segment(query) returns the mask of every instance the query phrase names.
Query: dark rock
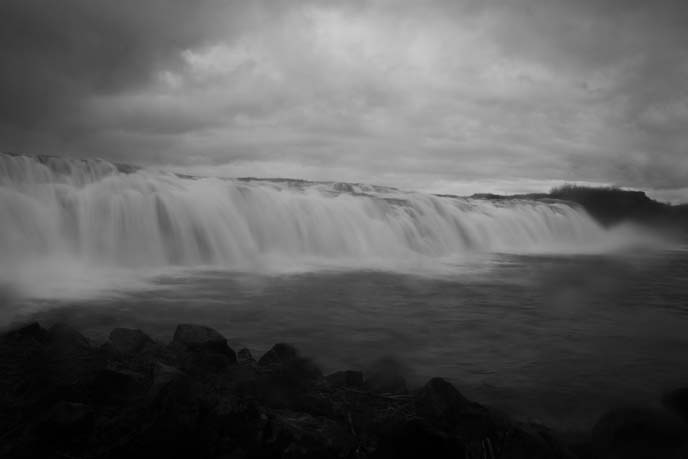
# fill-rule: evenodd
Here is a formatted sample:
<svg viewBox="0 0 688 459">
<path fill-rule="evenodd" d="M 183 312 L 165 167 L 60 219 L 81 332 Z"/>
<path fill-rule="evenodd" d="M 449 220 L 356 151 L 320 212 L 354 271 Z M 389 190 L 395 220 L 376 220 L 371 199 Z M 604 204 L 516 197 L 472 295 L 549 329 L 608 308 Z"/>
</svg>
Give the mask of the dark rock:
<svg viewBox="0 0 688 459">
<path fill-rule="evenodd" d="M 15 343 L 24 342 L 28 340 L 32 340 L 37 343 L 43 343 L 47 340 L 48 332 L 36 322 L 32 322 L 19 328 L 9 331 L 2 337 L 2 341 Z"/>
<path fill-rule="evenodd" d="M 164 385 L 170 382 L 175 379 L 184 375 L 184 373 L 178 369 L 169 365 L 159 362 L 155 362 L 153 369 L 153 385 L 159 386 Z"/>
<path fill-rule="evenodd" d="M 352 457 L 356 444 L 354 438 L 343 426 L 327 418 L 314 416 L 304 413 L 282 411 L 276 413 L 270 420 L 263 433 L 264 437 L 264 443 L 273 450 L 271 454 L 285 458 L 300 458 Z"/>
<path fill-rule="evenodd" d="M 687 421 L 688 421 L 688 388 L 680 388 L 664 394 L 662 398 L 663 405 Z"/>
<path fill-rule="evenodd" d="M 593 450 L 599 457 L 608 458 L 630 459 L 639 458 L 673 458 L 685 451 L 688 440 L 688 432 L 686 424 L 671 414 L 651 408 L 630 406 L 614 409 L 603 415 L 593 428 Z"/>
<path fill-rule="evenodd" d="M 104 367 L 106 362 L 102 355 L 92 347 L 88 339 L 72 328 L 63 324 L 56 324 L 48 330 L 47 339 L 44 349 L 45 358 L 44 383 L 48 386 L 54 386 L 61 391 L 65 390 L 79 396 L 85 385 L 89 385 L 93 380 L 98 370 Z"/>
<path fill-rule="evenodd" d="M 65 348 L 92 348 L 89 340 L 76 330 L 68 325 L 61 323 L 51 326 L 47 333 L 47 338 L 52 346 L 59 346 Z"/>
<path fill-rule="evenodd" d="M 451 424 L 458 422 L 463 412 L 470 408 L 470 402 L 451 384 L 441 378 L 433 378 L 418 392 L 415 399 L 416 411 L 419 416 L 435 421 Z"/>
<path fill-rule="evenodd" d="M 292 346 L 285 344 L 276 344 L 260 360 L 256 369 L 259 373 L 253 389 L 258 397 L 264 400 L 267 406 L 274 408 L 297 410 L 303 407 L 304 403 L 311 404 L 309 394 L 313 390 L 314 386 L 323 376 L 320 370 L 311 360 L 300 357 L 297 351 Z"/>
<path fill-rule="evenodd" d="M 42 421 L 36 426 L 36 436 L 34 448 L 39 452 L 41 448 L 49 451 L 54 448 L 65 448 L 69 449 L 83 447 L 82 443 L 88 438 L 92 431 L 94 422 L 94 412 L 90 406 L 80 403 L 61 401 L 53 406 Z"/>
<path fill-rule="evenodd" d="M 516 459 L 573 459 L 577 458 L 559 438 L 555 436 L 553 432 L 543 426 L 535 424 L 520 425 L 508 425 L 489 438 L 491 450 L 497 453 L 499 457 L 506 457 Z"/>
<path fill-rule="evenodd" d="M 209 372 L 213 373 L 225 370 L 228 366 L 237 363 L 236 353 L 228 345 L 226 339 L 214 329 L 199 325 L 182 324 L 177 327 L 172 343 L 172 347 L 180 352 L 180 358 L 184 369 L 194 372 L 203 373 Z"/>
<path fill-rule="evenodd" d="M 14 458 L 53 457 L 66 457 L 83 456 L 78 452 L 89 449 L 88 441 L 94 429 L 95 414 L 92 408 L 85 404 L 61 400 L 54 404 L 42 407 L 42 411 L 25 417 L 10 430 L 3 430 L 3 438 L 0 442 L 0 457 Z M 16 429 L 21 426 L 21 430 Z"/>
<path fill-rule="evenodd" d="M 426 458 L 449 459 L 471 457 L 497 457 L 488 455 L 478 456 L 469 456 L 462 440 L 458 437 L 450 435 L 433 427 L 425 421 L 416 418 L 412 418 L 390 423 L 382 433 L 377 450 L 370 456 L 375 459 L 405 459 Z"/>
<path fill-rule="evenodd" d="M 403 376 L 406 372 L 406 368 L 393 358 L 386 357 L 375 362 L 368 371 L 368 376 L 365 382 L 366 387 L 374 393 L 405 394 L 408 392 L 405 378 Z"/>
<path fill-rule="evenodd" d="M 327 382 L 334 387 L 338 387 L 359 388 L 364 385 L 364 381 L 362 372 L 358 371 L 348 370 L 343 371 L 339 371 L 331 374 L 326 377 Z"/>
<path fill-rule="evenodd" d="M 239 350 L 237 354 L 237 358 L 239 363 L 246 363 L 255 362 L 255 360 L 252 355 L 249 349 L 245 348 L 243 348 Z"/>
<path fill-rule="evenodd" d="M 97 372 L 93 384 L 92 394 L 95 401 L 99 403 L 108 403 L 123 402 L 144 396 L 150 383 L 144 375 L 126 368 L 110 365 Z"/>
<path fill-rule="evenodd" d="M 152 382 L 149 390 L 148 397 L 151 400 L 155 400 L 168 385 L 179 379 L 185 378 L 187 375 L 177 368 L 171 366 L 160 362 L 156 362 L 153 364 L 152 377 Z"/>
<path fill-rule="evenodd" d="M 147 345 L 155 343 L 151 338 L 140 330 L 136 329 L 116 328 L 111 331 L 108 344 L 110 349 L 119 354 L 133 354 L 140 351 Z"/>
<path fill-rule="evenodd" d="M 295 360 L 299 358 L 298 351 L 291 345 L 284 343 L 277 343 L 261 357 L 258 362 L 261 366 L 284 364 Z"/>
<path fill-rule="evenodd" d="M 228 346 L 227 341 L 221 334 L 212 328 L 200 325 L 190 324 L 181 324 L 177 326 L 173 339 L 173 344 L 187 349 L 193 351 L 210 351 L 225 354 L 232 357 L 236 362 L 236 353 Z"/>
</svg>

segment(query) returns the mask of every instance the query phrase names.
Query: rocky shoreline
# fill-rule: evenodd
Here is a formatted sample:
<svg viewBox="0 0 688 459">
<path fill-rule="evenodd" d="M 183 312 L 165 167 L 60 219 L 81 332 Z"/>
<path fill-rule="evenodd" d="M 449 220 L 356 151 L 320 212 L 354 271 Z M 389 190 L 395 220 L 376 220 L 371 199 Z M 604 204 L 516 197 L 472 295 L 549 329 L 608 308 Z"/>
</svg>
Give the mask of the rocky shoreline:
<svg viewBox="0 0 688 459">
<path fill-rule="evenodd" d="M 453 386 L 442 378 L 433 378 L 420 388 L 409 391 L 403 378 L 385 365 L 364 375 L 357 371 L 341 371 L 325 376 L 318 367 L 288 344 L 278 343 L 256 361 L 247 349 L 232 350 L 219 332 L 201 325 L 179 324 L 169 345 L 156 342 L 139 330 L 117 328 L 112 331 L 107 342 L 97 347 L 75 329 L 59 324 L 47 329 L 35 322 L 0 335 L 0 457 L 7 458 L 331 458 L 688 458 L 688 389 L 677 390 L 663 396 L 664 410 L 642 407 L 622 407 L 606 413 L 587 434 L 572 437 L 559 434 L 541 425 L 513 421 L 506 415 L 467 399 Z"/>
</svg>

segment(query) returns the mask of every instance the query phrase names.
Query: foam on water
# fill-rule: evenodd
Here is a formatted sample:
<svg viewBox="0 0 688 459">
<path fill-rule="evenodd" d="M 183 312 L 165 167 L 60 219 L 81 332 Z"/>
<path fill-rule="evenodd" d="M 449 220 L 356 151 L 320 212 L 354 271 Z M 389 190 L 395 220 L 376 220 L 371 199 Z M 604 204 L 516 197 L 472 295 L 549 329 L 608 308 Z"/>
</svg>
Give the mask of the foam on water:
<svg viewBox="0 0 688 459">
<path fill-rule="evenodd" d="M 136 285 L 143 276 L 178 267 L 210 267 L 248 272 L 282 272 L 329 268 L 355 268 L 430 271 L 437 269 L 455 269 L 466 260 L 492 253 L 600 253 L 651 243 L 652 237 L 629 225 L 608 229 L 597 224 L 585 211 L 569 203 L 519 200 L 494 201 L 436 196 L 373 186 L 281 180 L 236 180 L 186 177 L 145 169 L 121 171 L 117 166 L 102 160 L 77 160 L 0 155 L 0 278 L 30 296 L 59 296 Z"/>
</svg>

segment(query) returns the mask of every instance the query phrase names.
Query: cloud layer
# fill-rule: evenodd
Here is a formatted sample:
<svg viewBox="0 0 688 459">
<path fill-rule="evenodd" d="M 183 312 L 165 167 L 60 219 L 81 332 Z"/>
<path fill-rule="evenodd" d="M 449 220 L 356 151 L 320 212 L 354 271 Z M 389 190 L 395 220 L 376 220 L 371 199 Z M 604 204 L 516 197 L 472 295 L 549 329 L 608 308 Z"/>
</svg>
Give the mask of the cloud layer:
<svg viewBox="0 0 688 459">
<path fill-rule="evenodd" d="M 591 181 L 654 189 L 686 189 L 688 183 L 688 5 L 682 1 L 584 1 L 542 0 L 486 1 L 310 1 L 270 2 L 161 0 L 112 2 L 97 0 L 7 0 L 0 4 L 0 149 L 106 158 L 140 163 L 187 165 L 231 163 L 239 170 L 281 176 L 290 171 L 307 171 L 316 178 L 338 171 L 348 180 L 371 181 L 422 189 L 455 188 L 462 182 Z"/>
</svg>

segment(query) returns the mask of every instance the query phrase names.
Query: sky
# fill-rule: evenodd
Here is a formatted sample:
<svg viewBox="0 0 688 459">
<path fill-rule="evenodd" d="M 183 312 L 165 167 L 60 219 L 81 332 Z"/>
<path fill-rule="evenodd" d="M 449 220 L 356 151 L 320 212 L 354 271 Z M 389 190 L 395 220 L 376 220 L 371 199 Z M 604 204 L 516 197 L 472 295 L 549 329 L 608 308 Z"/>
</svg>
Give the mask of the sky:
<svg viewBox="0 0 688 459">
<path fill-rule="evenodd" d="M 252 0 L 1 0 L 0 13 L 0 151 L 104 158 L 113 161 L 229 176 L 265 176 L 367 182 L 442 193 L 543 191 L 562 182 L 601 183 L 648 190 L 658 199 L 688 203 L 688 3 L 684 0 L 414 0 Z"/>
</svg>

